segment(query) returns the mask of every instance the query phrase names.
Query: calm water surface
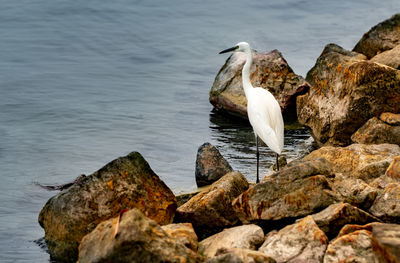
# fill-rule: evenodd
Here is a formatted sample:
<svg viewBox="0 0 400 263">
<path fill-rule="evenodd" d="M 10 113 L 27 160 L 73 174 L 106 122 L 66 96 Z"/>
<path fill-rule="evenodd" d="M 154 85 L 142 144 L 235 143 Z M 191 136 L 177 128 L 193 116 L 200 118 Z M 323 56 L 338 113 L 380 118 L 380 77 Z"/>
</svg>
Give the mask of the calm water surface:
<svg viewBox="0 0 400 263">
<path fill-rule="evenodd" d="M 400 11 L 398 0 L 378 1 L 297 1 L 293 0 L 273 1 L 167 1 L 130 1 L 2 0 L 0 11 L 0 182 L 0 262 L 49 262 L 49 255 L 35 243 L 44 233 L 37 222 L 38 214 L 48 198 L 55 194 L 38 188 L 33 182 L 48 184 L 69 182 L 82 173 L 90 174 L 114 158 L 125 155 L 132 151 L 140 151 L 159 176 L 177 193 L 195 190 L 194 165 L 198 146 L 207 141 L 217 146 L 235 169 L 241 171 L 250 180 L 254 180 L 254 137 L 247 124 L 230 120 L 212 113 L 212 108 L 208 102 L 208 93 L 216 74 L 226 58 L 217 52 L 241 41 L 247 41 L 259 51 L 280 50 L 296 73 L 304 76 L 327 43 L 334 42 L 348 49 L 352 48 L 365 31 L 377 23 Z M 310 145 L 311 140 L 306 130 L 287 130 L 285 154 L 290 158 L 295 158 Z M 263 172 L 267 172 L 273 160 L 269 150 L 265 146 L 262 150 Z"/>
</svg>

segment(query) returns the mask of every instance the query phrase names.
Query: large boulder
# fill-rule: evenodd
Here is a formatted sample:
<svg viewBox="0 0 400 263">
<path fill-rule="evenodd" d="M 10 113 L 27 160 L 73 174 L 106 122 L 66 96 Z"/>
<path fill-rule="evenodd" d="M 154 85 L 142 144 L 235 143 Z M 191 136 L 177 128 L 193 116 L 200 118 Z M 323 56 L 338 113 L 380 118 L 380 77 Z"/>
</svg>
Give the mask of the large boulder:
<svg viewBox="0 0 400 263">
<path fill-rule="evenodd" d="M 374 179 L 384 174 L 394 157 L 400 155 L 400 148 L 398 145 L 390 144 L 369 145 L 359 144 L 353 144 L 346 147 L 341 147 L 325 146 L 310 153 L 310 154 L 303 158 L 304 161 L 311 161 L 323 158 L 329 162 L 332 167 L 331 173 L 343 173 L 349 178 L 356 178 L 361 179 L 368 183 Z"/>
<path fill-rule="evenodd" d="M 379 219 L 358 208 L 346 203 L 337 203 L 328 207 L 322 211 L 318 213 L 312 215 L 312 217 L 321 230 L 323 230 L 330 239 L 336 236 L 344 225 L 349 224 L 365 224 L 371 222 L 379 221 Z"/>
<path fill-rule="evenodd" d="M 369 120 L 351 136 L 351 140 L 356 143 L 367 144 L 381 144 L 383 143 L 396 144 L 400 145 L 400 126 L 392 126 L 377 118 L 378 117 L 374 117 Z"/>
<path fill-rule="evenodd" d="M 292 225 L 289 225 L 272 235 L 269 235 L 263 245 L 259 249 L 259 251 L 275 259 L 277 263 L 284 262 L 321 262 L 323 258 L 328 242 L 328 239 L 324 232 L 320 229 L 314 221 L 311 216 L 307 216 L 298 222 Z"/>
<path fill-rule="evenodd" d="M 250 72 L 250 78 L 254 87 L 261 87 L 270 91 L 275 97 L 279 103 L 283 111 L 294 113 L 295 109 L 295 97 L 299 94 L 306 91 L 309 87 L 308 83 L 300 76 L 295 74 L 281 54 L 278 50 L 274 50 L 266 53 L 253 52 L 253 63 Z M 243 90 L 241 72 L 246 59 L 245 54 L 240 52 L 234 52 L 227 60 L 216 76 L 214 83 L 210 91 L 210 95 L 209 99 L 211 103 L 215 108 L 243 118 L 247 118 L 247 101 Z"/>
<path fill-rule="evenodd" d="M 369 58 L 371 58 L 378 54 L 387 50 L 393 49 L 395 46 L 400 44 L 400 13 L 394 15 L 390 18 L 378 24 L 372 28 L 366 33 L 363 36 L 356 45 L 353 50 L 353 51 L 364 54 Z"/>
<path fill-rule="evenodd" d="M 123 214 L 121 217 L 110 219 L 101 223 L 89 234 L 84 237 L 79 247 L 79 263 L 112 262 L 141 262 L 145 263 L 162 262 L 201 262 L 202 258 L 194 251 L 181 243 L 181 240 L 177 240 L 172 236 L 168 235 L 155 221 L 150 219 L 145 216 L 137 209 L 133 209 Z"/>
<path fill-rule="evenodd" d="M 335 194 L 332 190 L 327 178 L 330 175 L 328 163 L 323 159 L 307 162 L 301 162 L 293 166 L 289 166 L 267 178 L 262 182 L 251 187 L 234 200 L 233 205 L 243 223 L 260 221 L 277 220 L 305 216 L 319 211 L 335 202 L 336 198 Z"/>
<path fill-rule="evenodd" d="M 219 179 L 226 174 L 233 171 L 232 167 L 230 165 L 226 160 L 220 153 L 217 148 L 209 143 L 205 143 L 199 147 L 197 154 L 196 162 L 195 177 L 198 188 L 199 187 L 211 184 Z"/>
<path fill-rule="evenodd" d="M 39 216 L 39 222 L 45 231 L 45 238 L 51 257 L 59 261 L 76 261 L 78 253 L 78 246 L 83 236 L 91 232 L 100 222 L 117 216 L 125 209 L 137 208 L 150 218 L 161 224 L 171 223 L 177 206 L 175 197 L 171 190 L 167 187 L 153 171 L 143 157 L 138 152 L 133 152 L 126 156 L 116 159 L 91 175 L 86 177 L 50 199 L 42 209 Z"/>
<path fill-rule="evenodd" d="M 226 229 L 221 232 L 211 236 L 203 240 L 199 244 L 199 253 L 207 257 L 207 258 L 211 258 L 215 256 L 218 250 L 224 248 L 228 249 L 237 248 L 243 248 L 247 249 L 256 250 L 264 241 L 264 233 L 260 226 L 254 225 L 243 225 L 235 227 Z"/>
<path fill-rule="evenodd" d="M 329 44 L 325 48 L 314 66 L 308 73 L 306 79 L 313 87 L 305 94 L 297 97 L 297 111 L 299 122 L 310 128 L 313 136 L 317 143 L 321 145 L 335 145 L 344 146 L 351 143 L 351 135 L 369 119 L 387 111 L 395 113 L 400 113 L 400 71 L 390 67 L 368 61 L 364 55 L 346 50 L 334 44 Z"/>
<path fill-rule="evenodd" d="M 400 68 L 400 44 L 394 47 L 395 48 L 383 52 L 373 57 L 370 61 L 373 62 L 383 64 L 399 70 Z"/>
<path fill-rule="evenodd" d="M 175 222 L 188 222 L 192 223 L 194 228 L 200 239 L 218 232 L 227 227 L 235 226 L 239 221 L 239 220 L 231 204 L 234 199 L 244 191 L 248 189 L 249 185 L 244 176 L 238 172 L 232 172 L 227 174 L 214 183 L 207 189 L 199 193 L 177 209 L 175 217 Z"/>
</svg>

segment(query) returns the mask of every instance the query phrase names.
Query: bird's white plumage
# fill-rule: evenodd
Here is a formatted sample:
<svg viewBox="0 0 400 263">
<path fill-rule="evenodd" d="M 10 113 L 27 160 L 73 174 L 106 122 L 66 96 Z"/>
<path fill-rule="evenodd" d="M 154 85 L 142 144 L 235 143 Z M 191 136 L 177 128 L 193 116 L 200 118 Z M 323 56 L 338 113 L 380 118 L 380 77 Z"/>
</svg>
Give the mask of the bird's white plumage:
<svg viewBox="0 0 400 263">
<path fill-rule="evenodd" d="M 274 152 L 281 154 L 284 142 L 283 141 L 284 124 L 279 104 L 270 92 L 262 88 L 257 87 L 250 90 L 247 94 L 247 107 L 248 117 L 251 124 L 256 135 L 260 137 Z"/>
</svg>

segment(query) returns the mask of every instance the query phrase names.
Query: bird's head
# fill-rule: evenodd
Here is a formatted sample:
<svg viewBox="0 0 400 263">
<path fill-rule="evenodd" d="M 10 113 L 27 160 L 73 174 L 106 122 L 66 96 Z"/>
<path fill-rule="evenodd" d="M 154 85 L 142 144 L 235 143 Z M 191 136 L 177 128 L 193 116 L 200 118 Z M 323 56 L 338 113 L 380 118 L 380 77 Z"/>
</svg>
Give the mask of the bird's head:
<svg viewBox="0 0 400 263">
<path fill-rule="evenodd" d="M 229 52 L 244 52 L 252 50 L 247 42 L 238 42 L 234 47 L 226 49 L 220 52 L 219 54 L 221 54 Z"/>
</svg>

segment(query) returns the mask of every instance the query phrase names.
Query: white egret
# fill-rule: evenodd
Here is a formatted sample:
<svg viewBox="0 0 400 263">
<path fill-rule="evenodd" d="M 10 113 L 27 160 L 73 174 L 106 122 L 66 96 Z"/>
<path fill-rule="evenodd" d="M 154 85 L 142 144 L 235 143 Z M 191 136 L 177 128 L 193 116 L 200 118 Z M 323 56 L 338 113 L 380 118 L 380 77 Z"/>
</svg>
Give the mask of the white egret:
<svg viewBox="0 0 400 263">
<path fill-rule="evenodd" d="M 277 169 L 279 170 L 278 158 L 283 149 L 284 141 L 284 125 L 280 105 L 271 93 L 265 89 L 258 87 L 253 87 L 250 81 L 250 70 L 252 62 L 252 50 L 247 42 L 240 42 L 233 47 L 220 52 L 220 54 L 233 51 L 240 52 L 244 52 L 246 56 L 246 61 L 242 70 L 242 82 L 245 95 L 247 99 L 247 108 L 248 118 L 255 134 L 256 140 L 256 146 L 257 150 L 256 154 L 257 160 L 257 177 L 256 182 L 259 183 L 259 159 L 258 138 L 260 137 L 267 145 L 270 149 L 276 153 L 276 161 Z"/>
</svg>

